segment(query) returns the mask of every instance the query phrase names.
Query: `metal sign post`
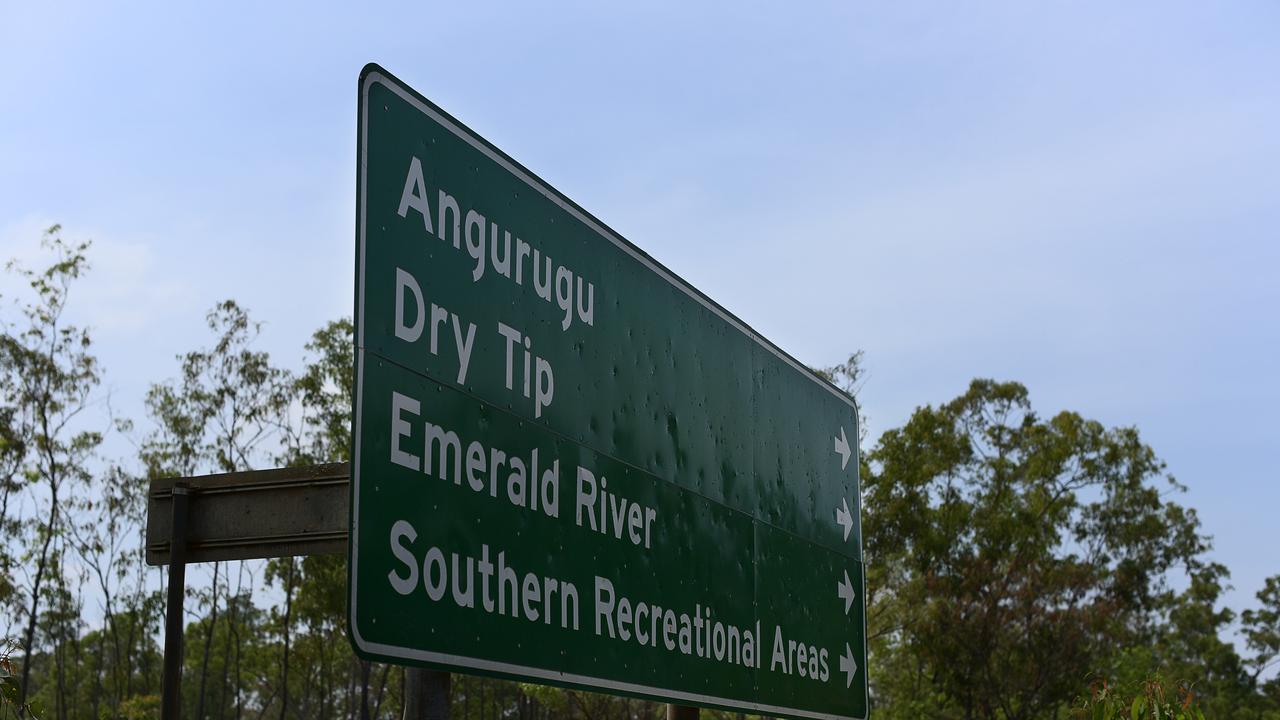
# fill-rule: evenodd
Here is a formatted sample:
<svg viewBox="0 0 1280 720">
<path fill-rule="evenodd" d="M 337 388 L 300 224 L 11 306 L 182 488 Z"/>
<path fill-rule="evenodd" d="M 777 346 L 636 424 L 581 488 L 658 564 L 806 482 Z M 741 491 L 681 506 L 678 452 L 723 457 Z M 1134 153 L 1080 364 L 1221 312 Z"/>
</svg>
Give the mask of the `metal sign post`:
<svg viewBox="0 0 1280 720">
<path fill-rule="evenodd" d="M 169 542 L 169 564 L 162 679 L 162 716 L 165 720 L 180 718 L 181 696 L 180 689 L 183 653 L 183 608 L 185 592 L 186 542 L 189 490 L 187 485 L 179 483 L 170 489 L 171 503 Z"/>
<path fill-rule="evenodd" d="M 367 658 L 767 715 L 856 720 L 868 714 L 858 475 L 856 408 L 846 396 L 458 121 L 377 66 L 367 66 L 359 82 L 354 414 L 351 501 L 349 628 L 355 650 Z"/>
<path fill-rule="evenodd" d="M 406 668 L 405 688 L 404 720 L 448 720 L 450 714 L 451 676 L 448 672 L 415 667 Z"/>
</svg>

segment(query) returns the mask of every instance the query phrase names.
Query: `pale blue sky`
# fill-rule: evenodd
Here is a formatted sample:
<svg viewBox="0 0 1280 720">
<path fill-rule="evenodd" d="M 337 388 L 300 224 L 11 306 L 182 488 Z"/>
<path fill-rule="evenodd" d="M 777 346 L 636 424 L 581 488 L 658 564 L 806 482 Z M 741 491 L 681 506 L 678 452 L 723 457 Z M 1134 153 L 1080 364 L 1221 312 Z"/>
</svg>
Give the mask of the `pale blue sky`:
<svg viewBox="0 0 1280 720">
<path fill-rule="evenodd" d="M 146 383 L 173 375 L 173 355 L 205 342 L 202 313 L 220 298 L 235 297 L 268 323 L 263 343 L 285 363 L 297 363 L 305 337 L 323 322 L 350 312 L 353 268 L 356 78 L 363 63 L 378 61 L 805 362 L 824 366 L 865 348 L 870 374 L 863 396 L 873 435 L 904 420 L 916 405 L 950 400 L 976 375 L 1023 381 L 1043 414 L 1069 408 L 1111 424 L 1135 424 L 1185 484 L 1238 588 L 1228 598 L 1238 610 L 1279 566 L 1276 544 L 1280 322 L 1280 6 L 1273 2 L 782 4 L 416 4 L 367 10 L 317 4 L 66 4 L 0 2 L 0 256 L 30 256 L 43 226 L 57 220 L 71 238 L 95 238 L 95 272 L 78 292 L 77 318 L 94 326 L 117 409 L 139 418 Z"/>
</svg>

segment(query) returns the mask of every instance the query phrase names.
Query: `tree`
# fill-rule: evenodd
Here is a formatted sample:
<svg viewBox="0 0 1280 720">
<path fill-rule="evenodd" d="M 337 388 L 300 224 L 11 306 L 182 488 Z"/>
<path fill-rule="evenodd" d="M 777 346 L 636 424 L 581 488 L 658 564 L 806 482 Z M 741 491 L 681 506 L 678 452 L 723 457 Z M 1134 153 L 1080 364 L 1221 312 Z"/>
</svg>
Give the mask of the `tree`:
<svg viewBox="0 0 1280 720">
<path fill-rule="evenodd" d="M 1114 676 L 1127 678 L 1130 684 L 1162 675 L 1175 683 L 1191 688 L 1200 696 L 1203 709 L 1211 717 L 1260 717 L 1254 684 L 1235 646 L 1225 638 L 1235 618 L 1233 610 L 1219 606 L 1228 572 L 1224 566 L 1214 563 L 1204 563 L 1190 569 L 1188 587 L 1170 598 L 1157 626 L 1154 641 L 1139 649 L 1130 649 L 1115 665 Z"/>
<path fill-rule="evenodd" d="M 21 527 L 17 512 L 12 510 L 23 487 L 24 479 L 21 472 L 27 457 L 27 441 L 21 423 L 21 408 L 18 402 L 18 378 L 11 353 L 0 349 L 0 537 L 14 538 L 19 536 Z M 0 543 L 0 606 L 7 605 L 17 589 L 12 580 L 18 559 L 15 546 L 10 543 Z M 8 336 L 7 327 L 3 335 Z"/>
<path fill-rule="evenodd" d="M 315 332 L 306 346 L 308 358 L 304 371 L 296 382 L 296 391 L 301 403 L 303 414 L 300 432 L 292 438 L 284 461 L 291 464 L 308 464 L 349 461 L 352 417 L 352 391 L 354 383 L 353 327 L 351 319 L 343 318 L 329 323 Z"/>
<path fill-rule="evenodd" d="M 146 483 L 117 464 L 110 464 L 102 474 L 98 490 L 84 501 L 84 512 L 67 526 L 77 554 L 97 593 L 103 616 L 103 628 L 93 634 L 96 669 L 90 701 L 93 717 L 98 717 L 100 704 L 105 700 L 111 715 L 119 714 L 122 703 L 135 691 L 135 660 L 138 653 L 147 651 L 152 630 L 137 621 L 147 617 L 148 608 L 159 606 L 159 593 L 148 588 L 142 554 L 137 551 L 145 519 Z"/>
<path fill-rule="evenodd" d="M 863 446 L 868 436 L 867 420 L 858 396 L 867 380 L 867 371 L 865 367 L 865 353 L 861 349 L 850 355 L 845 361 L 831 367 L 814 369 L 815 373 L 833 384 L 847 395 L 854 403 L 859 418 L 858 439 L 859 449 Z"/>
<path fill-rule="evenodd" d="M 273 365 L 268 354 L 253 347 L 261 328 L 236 302 L 227 299 L 213 308 L 205 318 L 215 340 L 212 346 L 180 355 L 180 380 L 153 385 L 148 393 L 147 408 L 159 427 L 143 446 L 143 461 L 152 476 L 193 475 L 197 468 L 206 467 L 223 472 L 252 469 L 258 460 L 271 456 L 272 443 L 287 432 L 289 411 L 294 398 L 294 382 L 288 372 Z M 195 717 L 204 719 L 211 654 L 218 622 L 220 586 L 227 586 L 227 612 L 235 613 L 238 606 L 230 600 L 229 581 L 220 578 L 221 563 L 214 563 L 212 584 L 206 596 L 209 618 L 202 644 Z M 288 655 L 286 650 L 283 674 L 288 675 Z M 239 684 L 234 690 L 237 707 L 240 701 Z"/>
<path fill-rule="evenodd" d="M 147 408 L 159 427 L 143 448 L 143 456 L 152 475 L 192 475 L 202 465 L 221 472 L 251 469 L 284 426 L 293 397 L 293 380 L 288 372 L 273 365 L 268 354 L 252 347 L 262 328 L 235 301 L 222 301 L 205 316 L 215 340 L 212 346 L 180 355 L 180 380 L 154 384 L 147 394 Z"/>
<path fill-rule="evenodd" d="M 318 705 L 321 716 L 337 710 L 337 691 L 345 676 L 352 688 L 353 714 L 363 718 L 378 717 L 388 699 L 391 667 L 354 658 L 345 642 L 346 576 L 345 558 L 334 556 L 312 556 L 307 558 L 272 561 L 267 576 L 283 584 L 286 595 L 285 611 L 277 616 L 282 638 L 288 646 L 293 622 L 303 622 L 308 633 L 290 646 L 290 650 L 322 670 L 312 684 L 321 688 Z M 283 463 L 291 466 L 350 461 L 351 403 L 354 378 L 353 326 L 349 318 L 330 322 L 315 332 L 306 346 L 307 358 L 302 374 L 297 378 L 295 389 L 301 409 L 301 421 L 288 438 Z M 334 646 L 342 649 L 341 656 L 333 652 Z"/>
<path fill-rule="evenodd" d="M 894 672 L 875 684 L 877 701 L 887 715 L 1017 719 L 1050 716 L 1076 696 L 1083 678 L 1107 664 L 1118 647 L 1152 640 L 1156 616 L 1173 602 L 1168 573 L 1176 568 L 1203 570 L 1206 544 L 1194 512 L 1164 499 L 1163 491 L 1180 488 L 1134 428 L 1108 428 L 1068 411 L 1045 420 L 1032 411 L 1027 390 L 1019 384 L 976 379 L 965 394 L 943 406 L 918 408 L 904 427 L 886 432 L 868 455 L 864 468 L 864 549 L 878 589 L 871 603 L 873 657 Z"/>
<path fill-rule="evenodd" d="M 62 239 L 59 225 L 47 229 L 41 245 L 55 256 L 53 262 L 42 271 L 31 270 L 11 261 L 7 268 L 26 280 L 35 297 L 20 306 L 21 326 L 0 335 L 0 368 L 5 371 L 6 406 L 6 447 L 25 447 L 21 465 L 23 482 L 38 510 L 28 524 L 31 530 L 26 556 L 32 566 L 25 607 L 25 629 L 21 640 L 25 654 L 21 678 L 19 705 L 25 702 L 30 689 L 31 668 L 43 600 L 50 587 L 61 588 L 62 551 L 61 534 L 78 496 L 71 488 L 91 482 L 90 461 L 102 439 L 102 433 L 77 425 L 79 416 L 89 405 L 90 395 L 99 383 L 99 368 L 88 331 L 69 324 L 64 317 L 72 283 L 87 270 L 87 242 L 72 245 Z M 5 480 L 6 503 L 14 481 Z"/>
<path fill-rule="evenodd" d="M 1280 717 L 1280 676 L 1274 676 L 1264 682 L 1263 675 L 1280 662 L 1280 574 L 1266 578 L 1264 588 L 1256 594 L 1261 607 L 1243 611 L 1242 618 L 1244 633 L 1248 646 L 1255 654 L 1249 663 L 1252 669 L 1251 677 L 1255 683 L 1263 681 L 1262 691 L 1276 710 L 1275 717 Z"/>
</svg>

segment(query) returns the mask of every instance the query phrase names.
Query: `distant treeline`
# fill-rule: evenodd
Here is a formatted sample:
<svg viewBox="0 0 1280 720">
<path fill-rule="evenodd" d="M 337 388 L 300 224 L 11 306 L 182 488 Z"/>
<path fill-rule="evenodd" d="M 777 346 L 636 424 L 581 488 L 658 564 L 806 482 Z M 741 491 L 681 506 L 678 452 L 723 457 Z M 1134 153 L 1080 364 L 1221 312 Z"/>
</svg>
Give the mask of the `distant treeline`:
<svg viewBox="0 0 1280 720">
<path fill-rule="evenodd" d="M 1280 719 L 1280 574 L 1269 579 L 1255 606 L 1239 614 L 1220 605 L 1228 569 L 1209 560 L 1210 541 L 1193 510 L 1176 502 L 1181 488 L 1134 428 L 1109 428 L 1069 411 L 1043 417 L 1032 410 L 1027 389 L 1016 383 L 975 380 L 958 399 L 920 407 L 905 425 L 860 441 L 873 716 L 879 718 L 1068 718 L 1118 708 L 1148 716 L 1159 703 L 1192 717 Z M 0 288 L 0 639 L 0 720 L 33 714 L 60 720 L 158 717 L 165 576 L 143 562 L 142 537 L 147 479 L 348 460 L 353 327 L 348 319 L 334 321 L 314 332 L 301 369 L 280 368 L 256 343 L 262 327 L 235 301 L 221 302 L 208 313 L 209 342 L 176 358 L 173 379 L 153 384 L 143 400 L 147 416 L 136 422 L 112 414 L 90 330 L 67 322 L 77 282 L 89 268 L 89 243 L 67 243 L 56 226 L 45 234 L 46 265 L 33 268 L 10 262 Z M 203 720 L 394 718 L 403 714 L 403 670 L 357 659 L 345 637 L 345 557 L 317 557 L 214 564 L 191 574 L 185 639 L 183 716 Z M 665 709 L 656 703 L 455 674 L 452 695 L 453 716 L 467 720 L 537 720 L 554 717 L 612 720 L 660 718 Z M 856 399 L 865 377 L 860 353 L 823 373 Z M 126 457 L 107 457 L 103 442 L 114 433 L 135 449 Z"/>
</svg>

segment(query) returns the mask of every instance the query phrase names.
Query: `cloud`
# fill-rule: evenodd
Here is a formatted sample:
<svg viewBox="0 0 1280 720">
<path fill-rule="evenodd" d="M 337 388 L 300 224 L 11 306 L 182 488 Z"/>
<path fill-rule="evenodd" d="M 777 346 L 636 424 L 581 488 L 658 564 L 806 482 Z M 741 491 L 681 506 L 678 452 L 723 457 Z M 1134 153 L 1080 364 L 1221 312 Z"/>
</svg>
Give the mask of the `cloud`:
<svg viewBox="0 0 1280 720">
<path fill-rule="evenodd" d="M 92 241 L 88 255 L 90 270 L 71 290 L 68 312 L 70 321 L 92 329 L 96 339 L 111 341 L 135 339 L 165 326 L 167 320 L 191 304 L 185 298 L 181 283 L 159 268 L 152 242 L 145 238 L 121 239 L 111 232 L 95 231 L 74 224 L 62 227 L 62 237 L 70 242 Z M 41 238 L 54 221 L 38 215 L 30 215 L 0 228 L 0 257 L 6 261 L 13 259 L 26 268 L 41 269 L 49 260 L 49 253 L 41 247 Z M 19 295 L 25 288 L 10 286 L 14 278 L 6 275 L 7 295 Z"/>
</svg>

